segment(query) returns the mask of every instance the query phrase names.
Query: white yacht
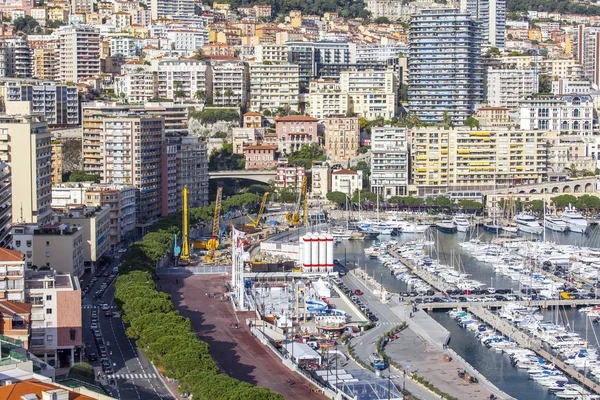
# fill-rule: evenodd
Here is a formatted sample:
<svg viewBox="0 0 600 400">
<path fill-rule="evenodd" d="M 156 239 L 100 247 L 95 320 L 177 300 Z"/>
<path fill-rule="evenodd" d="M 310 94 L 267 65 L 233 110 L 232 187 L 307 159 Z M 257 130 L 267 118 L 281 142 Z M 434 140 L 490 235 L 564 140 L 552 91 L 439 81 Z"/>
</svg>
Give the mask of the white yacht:
<svg viewBox="0 0 600 400">
<path fill-rule="evenodd" d="M 524 232 L 534 234 L 538 234 L 536 235 L 542 234 L 543 228 L 533 216 L 525 213 L 521 213 L 515 216 L 515 223 L 517 226 L 518 230 Z"/>
<path fill-rule="evenodd" d="M 567 225 L 569 230 L 576 233 L 585 233 L 589 226 L 585 217 L 576 210 L 573 206 L 569 205 L 564 211 L 561 218 Z"/>
<path fill-rule="evenodd" d="M 453 221 L 456 226 L 457 231 L 460 232 L 467 232 L 471 229 L 471 225 L 469 221 L 464 214 L 458 214 L 454 216 Z"/>
<path fill-rule="evenodd" d="M 560 218 L 556 216 L 552 215 L 545 215 L 545 227 L 550 230 L 558 232 L 564 232 L 568 230 L 568 226 L 566 222 Z"/>
</svg>

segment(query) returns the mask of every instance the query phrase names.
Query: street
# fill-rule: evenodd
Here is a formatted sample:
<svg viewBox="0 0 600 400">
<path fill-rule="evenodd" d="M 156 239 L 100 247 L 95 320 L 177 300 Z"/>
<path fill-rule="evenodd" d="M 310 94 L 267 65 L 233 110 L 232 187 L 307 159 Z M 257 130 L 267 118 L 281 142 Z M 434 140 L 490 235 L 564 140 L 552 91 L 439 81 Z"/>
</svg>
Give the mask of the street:
<svg viewBox="0 0 600 400">
<path fill-rule="evenodd" d="M 94 283 L 89 292 L 82 300 L 82 323 L 86 358 L 92 353 L 96 354 L 99 360 L 89 362 L 93 365 L 96 377 L 100 376 L 100 380 L 105 387 L 109 388 L 112 396 L 125 400 L 137 400 L 153 398 L 174 399 L 158 375 L 153 366 L 137 348 L 134 340 L 128 338 L 125 333 L 126 328 L 121 319 L 113 302 L 115 289 L 113 284 L 108 285 L 107 289 L 99 300 L 94 300 L 94 294 L 108 278 L 97 273 L 98 280 Z M 93 312 L 97 315 L 98 326 L 106 351 L 106 355 L 113 371 L 105 375 L 100 363 L 101 354 L 95 342 L 94 333 L 90 328 Z M 101 310 L 100 303 L 106 303 L 112 316 L 105 316 L 105 310 Z M 110 274 L 118 262 L 114 261 L 104 271 Z"/>
</svg>

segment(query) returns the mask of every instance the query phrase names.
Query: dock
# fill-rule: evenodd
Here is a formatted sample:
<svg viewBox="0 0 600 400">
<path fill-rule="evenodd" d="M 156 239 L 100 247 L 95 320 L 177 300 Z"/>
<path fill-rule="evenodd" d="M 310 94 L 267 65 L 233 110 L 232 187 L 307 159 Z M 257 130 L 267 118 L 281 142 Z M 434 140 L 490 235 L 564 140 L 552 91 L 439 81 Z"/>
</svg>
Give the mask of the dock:
<svg viewBox="0 0 600 400">
<path fill-rule="evenodd" d="M 597 394 L 600 394 L 600 385 L 594 381 L 586 377 L 581 373 L 558 358 L 543 349 L 541 340 L 530 337 L 513 325 L 501 318 L 482 306 L 473 306 L 468 309 L 475 316 L 520 345 L 521 347 L 531 349 L 540 356 L 554 364 L 567 375 L 587 388 Z"/>
<path fill-rule="evenodd" d="M 398 246 L 398 244 L 391 249 L 390 248 L 389 253 L 401 262 L 405 266 L 421 279 L 437 290 L 443 292 L 454 289 L 454 287 L 450 285 L 437 276 L 432 274 L 425 270 L 418 267 L 413 263 L 405 259 L 398 254 L 396 250 Z"/>
<path fill-rule="evenodd" d="M 525 306 L 538 307 L 542 309 L 559 306 L 564 307 L 571 307 L 600 305 L 600 299 L 575 299 L 571 300 L 561 299 L 549 299 L 547 300 L 531 300 L 509 301 L 498 301 L 476 302 L 448 302 L 420 303 L 416 304 L 419 308 L 427 310 L 461 308 L 471 308 L 479 306 L 494 308 L 499 308 L 509 303 L 516 304 L 520 304 Z M 407 298 L 409 302 L 412 298 Z M 473 296 L 477 298 L 481 296 Z"/>
</svg>

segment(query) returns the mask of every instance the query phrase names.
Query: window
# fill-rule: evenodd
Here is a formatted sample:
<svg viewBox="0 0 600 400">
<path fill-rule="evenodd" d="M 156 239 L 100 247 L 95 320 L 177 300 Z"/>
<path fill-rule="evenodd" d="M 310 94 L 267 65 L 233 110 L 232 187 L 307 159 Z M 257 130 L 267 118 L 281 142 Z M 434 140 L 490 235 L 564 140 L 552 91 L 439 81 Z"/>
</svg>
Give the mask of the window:
<svg viewBox="0 0 600 400">
<path fill-rule="evenodd" d="M 52 295 L 47 295 L 46 298 L 47 301 L 51 301 L 52 299 Z"/>
<path fill-rule="evenodd" d="M 46 246 L 49 246 L 50 244 L 50 242 L 48 241 L 46 241 Z"/>
<path fill-rule="evenodd" d="M 50 257 L 50 252 L 46 252 L 46 257 Z"/>
<path fill-rule="evenodd" d="M 20 247 L 21 246 L 21 242 L 22 241 L 19 240 L 15 241 L 15 245 L 16 247 Z"/>
<path fill-rule="evenodd" d="M 52 314 L 52 310 L 51 308 L 47 308 L 46 310 L 46 314 L 48 314 L 48 315 Z"/>
<path fill-rule="evenodd" d="M 49 342 L 53 341 L 53 335 L 47 335 L 46 340 Z"/>
</svg>

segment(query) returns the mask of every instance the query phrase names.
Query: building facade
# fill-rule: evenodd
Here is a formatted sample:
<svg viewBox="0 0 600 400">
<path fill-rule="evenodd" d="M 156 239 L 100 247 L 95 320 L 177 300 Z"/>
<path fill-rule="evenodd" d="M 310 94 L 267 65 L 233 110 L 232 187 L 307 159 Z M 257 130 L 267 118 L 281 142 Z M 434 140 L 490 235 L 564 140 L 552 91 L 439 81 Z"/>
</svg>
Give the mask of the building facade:
<svg viewBox="0 0 600 400">
<path fill-rule="evenodd" d="M 558 132 L 586 136 L 594 135 L 593 128 L 594 109 L 592 96 L 587 95 L 562 95 L 564 96 L 529 98 L 520 102 L 519 119 L 521 129 L 528 130 L 541 130 Z"/>
<path fill-rule="evenodd" d="M 480 23 L 476 21 L 468 14 L 455 9 L 424 9 L 411 17 L 409 31 L 408 83 L 409 87 L 408 93 L 409 109 L 424 123 L 439 123 L 444 121 L 445 114 L 455 124 L 462 124 L 464 120 L 474 113 L 476 105 L 482 103 L 484 98 L 483 77 L 483 65 L 481 61 L 481 30 Z"/>
<path fill-rule="evenodd" d="M 299 71 L 299 67 L 297 64 L 285 63 L 259 63 L 255 62 L 250 64 L 249 70 L 250 76 L 250 103 L 249 110 L 255 112 L 260 112 L 267 110 L 273 112 L 280 108 L 286 109 L 290 111 L 298 111 L 300 90 Z"/>
<path fill-rule="evenodd" d="M 253 146 L 247 146 L 244 148 L 245 162 L 245 168 L 248 170 L 256 169 L 257 170 L 263 170 L 274 169 L 277 164 L 275 156 L 277 150 L 277 146 L 267 145 L 255 145 Z"/>
<path fill-rule="evenodd" d="M 278 144 L 279 151 L 283 153 L 289 153 L 300 150 L 303 145 L 307 145 L 318 142 L 318 119 L 307 116 L 283 116 L 275 119 Z"/>
<path fill-rule="evenodd" d="M 356 190 L 361 191 L 363 187 L 362 176 L 362 171 L 356 171 L 345 169 L 340 169 L 342 170 L 333 171 L 331 175 L 331 190 L 335 192 L 341 192 L 351 197 Z"/>
<path fill-rule="evenodd" d="M 333 163 L 340 163 L 348 165 L 351 159 L 357 156 L 359 152 L 360 142 L 360 123 L 358 117 L 346 117 L 342 115 L 326 118 L 324 122 L 325 128 L 325 143 L 324 150 L 328 162 Z"/>
<path fill-rule="evenodd" d="M 372 129 L 371 142 L 371 174 L 370 178 L 371 190 L 379 195 L 381 199 L 388 199 L 393 196 L 406 196 L 408 193 L 407 189 L 410 175 L 409 162 L 408 130 L 404 127 L 376 127 Z"/>
<path fill-rule="evenodd" d="M 331 190 L 331 169 L 326 162 L 314 161 L 311 168 L 312 176 L 311 194 L 313 198 L 325 200 L 328 192 L 332 191 Z"/>
<path fill-rule="evenodd" d="M 504 106 L 514 113 L 518 112 L 520 101 L 524 98 L 538 92 L 538 79 L 533 68 L 523 69 L 497 68 L 487 70 L 486 98 L 489 106 Z"/>
<path fill-rule="evenodd" d="M 461 0 L 460 4 L 462 12 L 468 12 L 473 18 L 482 22 L 482 37 L 483 41 L 489 43 L 489 45 L 500 49 L 504 48 L 506 21 L 506 0 Z"/>
<path fill-rule="evenodd" d="M 238 105 L 245 106 L 249 99 L 249 84 L 248 67 L 246 63 L 238 60 L 212 60 L 209 71 L 208 88 L 208 96 L 212 97 L 213 104 L 218 105 Z"/>
<path fill-rule="evenodd" d="M 62 82 L 78 83 L 82 79 L 97 76 L 100 72 L 100 34 L 99 30 L 92 26 L 84 25 L 67 25 L 58 29 L 57 32 L 59 39 L 59 80 Z"/>
</svg>

